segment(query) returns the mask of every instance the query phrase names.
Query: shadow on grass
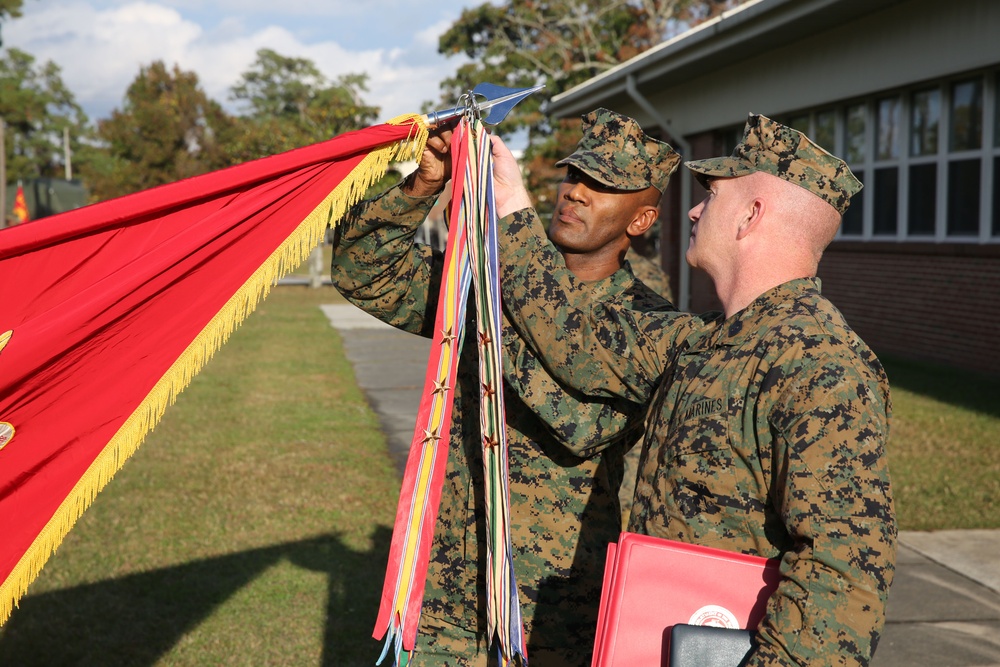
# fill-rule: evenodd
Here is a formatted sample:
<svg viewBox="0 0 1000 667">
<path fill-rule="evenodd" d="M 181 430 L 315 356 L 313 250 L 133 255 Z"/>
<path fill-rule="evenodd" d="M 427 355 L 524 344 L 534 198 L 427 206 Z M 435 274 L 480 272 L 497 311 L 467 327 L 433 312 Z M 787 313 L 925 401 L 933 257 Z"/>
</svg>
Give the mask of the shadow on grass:
<svg viewBox="0 0 1000 667">
<path fill-rule="evenodd" d="M 379 602 L 382 574 L 388 551 L 391 531 L 380 526 L 373 537 L 373 550 L 364 553 L 349 549 L 335 534 L 241 552 L 120 578 L 27 597 L 4 626 L 0 641 L 0 664 L 28 667 L 65 665 L 110 667 L 115 666 L 142 667 L 155 664 L 179 639 L 210 615 L 212 611 L 279 561 L 288 560 L 298 566 L 327 574 L 329 591 L 321 666 L 373 664 L 380 648 L 370 637 Z"/>
<path fill-rule="evenodd" d="M 893 358 L 880 358 L 888 376 L 891 387 L 904 389 L 939 401 L 994 417 L 1000 417 L 1000 402 L 996 401 L 1000 393 L 1000 378 L 942 366 Z"/>
</svg>

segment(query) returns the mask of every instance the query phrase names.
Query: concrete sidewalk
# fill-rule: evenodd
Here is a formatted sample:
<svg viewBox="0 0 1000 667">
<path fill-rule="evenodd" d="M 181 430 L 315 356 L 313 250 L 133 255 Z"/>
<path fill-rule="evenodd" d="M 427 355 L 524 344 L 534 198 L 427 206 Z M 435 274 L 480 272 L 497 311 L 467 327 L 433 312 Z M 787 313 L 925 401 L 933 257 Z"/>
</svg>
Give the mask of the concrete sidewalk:
<svg viewBox="0 0 1000 667">
<path fill-rule="evenodd" d="M 1000 667 L 1000 530 L 902 532 L 897 571 L 890 596 L 887 623 L 873 667 Z M 349 305 L 323 306 L 323 310 L 344 341 L 345 353 L 354 366 L 359 385 L 365 392 L 387 435 L 390 452 L 402 473 L 415 421 L 431 341 L 399 331 Z"/>
<path fill-rule="evenodd" d="M 902 532 L 895 581 L 891 589 L 886 628 L 873 664 L 878 667 L 934 666 L 945 667 L 1000 667 L 1000 530 L 952 531 L 933 532 Z"/>
</svg>

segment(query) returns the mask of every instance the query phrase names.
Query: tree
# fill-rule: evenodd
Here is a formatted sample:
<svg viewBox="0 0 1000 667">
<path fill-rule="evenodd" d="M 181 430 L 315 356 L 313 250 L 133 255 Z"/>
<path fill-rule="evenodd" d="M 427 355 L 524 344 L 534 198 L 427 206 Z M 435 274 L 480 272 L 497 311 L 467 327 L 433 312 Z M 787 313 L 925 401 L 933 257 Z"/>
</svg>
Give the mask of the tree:
<svg viewBox="0 0 1000 667">
<path fill-rule="evenodd" d="M 444 101 L 452 103 L 463 93 L 483 81 L 516 87 L 545 84 L 545 89 L 519 104 L 501 128 L 506 132 L 521 128 L 529 129 L 529 142 L 525 157 L 529 167 L 529 187 L 542 207 L 552 188 L 552 177 L 541 167 L 571 151 L 578 135 L 578 121 L 570 121 L 551 126 L 544 114 L 545 102 L 553 96 L 603 72 L 656 45 L 670 34 L 718 14 L 737 4 L 739 0 L 510 0 L 498 5 L 487 3 L 463 11 L 461 16 L 439 40 L 439 51 L 444 54 L 464 53 L 472 61 L 459 67 L 455 75 L 442 83 Z"/>
<path fill-rule="evenodd" d="M 6 20 L 8 18 L 16 18 L 21 16 L 21 8 L 23 5 L 23 0 L 0 0 L 0 21 Z"/>
<path fill-rule="evenodd" d="M 64 128 L 70 128 L 70 147 L 75 151 L 87 136 L 87 117 L 61 79 L 59 67 L 50 61 L 36 67 L 34 56 L 11 47 L 0 61 L 0 116 L 8 127 L 5 134 L 8 180 L 13 180 L 43 177 L 62 177 L 64 173 Z"/>
<path fill-rule="evenodd" d="M 9 18 L 16 18 L 21 16 L 21 8 L 23 4 L 23 0 L 0 0 L 0 25 Z M 0 39 L 0 45 L 2 45 L 2 39 Z"/>
<path fill-rule="evenodd" d="M 362 128 L 372 123 L 380 110 L 364 103 L 360 94 L 366 90 L 366 74 L 350 74 L 339 77 L 332 85 L 309 59 L 285 57 L 267 48 L 257 51 L 257 59 L 231 90 L 232 99 L 243 102 L 247 108 L 246 113 L 237 119 L 237 139 L 230 149 L 231 156 L 237 161 L 259 157 L 322 141 L 345 132 Z"/>
<path fill-rule="evenodd" d="M 232 98 L 246 104 L 244 115 L 229 115 L 200 88 L 196 73 L 182 71 L 175 65 L 171 71 L 162 61 L 143 67 L 127 91 L 123 107 L 98 124 L 99 147 L 91 151 L 86 175 L 93 194 L 99 199 L 121 195 L 320 141 L 372 123 L 379 110 L 362 102 L 360 92 L 364 90 L 365 76 L 347 74 L 331 86 L 310 60 L 284 57 L 268 49 L 259 51 L 257 60 L 232 89 Z"/>
<path fill-rule="evenodd" d="M 233 122 L 218 103 L 210 99 L 200 87 L 196 73 L 181 71 L 177 65 L 170 71 L 161 60 L 141 68 L 137 77 L 128 88 L 123 108 L 113 111 L 110 118 L 99 121 L 97 133 L 106 150 L 102 158 L 93 160 L 86 173 L 93 194 L 98 199 L 114 197 L 200 174 L 226 166 L 230 163 L 225 146 L 233 130 Z"/>
</svg>

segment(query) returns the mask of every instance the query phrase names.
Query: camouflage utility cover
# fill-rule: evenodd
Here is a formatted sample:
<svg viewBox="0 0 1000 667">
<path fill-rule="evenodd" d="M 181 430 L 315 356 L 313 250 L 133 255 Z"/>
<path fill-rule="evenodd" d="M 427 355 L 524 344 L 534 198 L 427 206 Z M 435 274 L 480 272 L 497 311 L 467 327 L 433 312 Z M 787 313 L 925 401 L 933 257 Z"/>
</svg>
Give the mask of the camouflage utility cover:
<svg viewBox="0 0 1000 667">
<path fill-rule="evenodd" d="M 862 189 L 862 185 L 843 160 L 831 154 L 798 131 L 758 114 L 750 114 L 746 124 L 743 137 L 731 156 L 685 162 L 685 166 L 693 171 L 701 183 L 706 186 L 707 177 L 738 177 L 758 171 L 768 173 L 805 188 L 829 203 L 842 214 L 846 212 L 852 196 Z"/>
<path fill-rule="evenodd" d="M 508 427 L 512 538 L 515 568 L 532 666 L 588 664 L 593 643 L 606 547 L 621 531 L 617 494 L 622 474 L 622 454 L 641 434 L 643 412 L 640 404 L 620 399 L 594 401 L 566 389 L 553 380 L 505 320 L 504 333 L 506 421 Z M 488 654 L 485 627 L 485 515 L 479 415 L 478 360 L 475 335 L 469 335 L 460 358 L 446 475 L 432 548 L 414 665 L 423 664 L 421 651 L 448 650 L 450 665 L 485 665 Z M 378 199 L 363 203 L 338 230 L 332 269 L 334 285 L 353 304 L 400 329 L 431 337 L 443 262 L 442 253 L 413 242 L 416 231 L 432 205 L 433 198 L 415 199 L 394 188 Z M 608 279 L 587 284 L 585 289 L 592 299 L 613 301 L 625 310 L 670 306 L 622 269 Z"/>
<path fill-rule="evenodd" d="M 634 119 L 601 107 L 583 116 L 583 134 L 574 153 L 556 163 L 556 167 L 572 165 L 604 185 L 620 190 L 635 191 L 653 187 L 663 193 L 668 184 L 671 174 L 676 170 L 682 157 L 667 143 L 648 137 Z"/>
<path fill-rule="evenodd" d="M 532 209 L 525 209 L 500 220 L 502 294 L 513 323 L 558 378 L 591 395 L 649 403 L 640 474 L 629 529 L 676 540 L 781 559 L 782 581 L 768 603 L 748 665 L 868 665 L 884 625 L 888 590 L 894 574 L 897 531 L 885 453 L 888 434 L 889 392 L 885 373 L 875 356 L 820 293 L 818 279 L 797 279 L 768 291 L 742 311 L 724 320 L 719 316 L 631 310 L 591 300 L 565 268 Z"/>
</svg>

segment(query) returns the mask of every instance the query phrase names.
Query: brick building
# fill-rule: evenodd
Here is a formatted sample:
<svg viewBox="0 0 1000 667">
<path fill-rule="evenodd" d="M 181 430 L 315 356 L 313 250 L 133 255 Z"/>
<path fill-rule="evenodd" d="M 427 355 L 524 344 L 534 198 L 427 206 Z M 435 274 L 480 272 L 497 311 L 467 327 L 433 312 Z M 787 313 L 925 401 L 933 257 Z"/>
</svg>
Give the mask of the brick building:
<svg viewBox="0 0 1000 667">
<path fill-rule="evenodd" d="M 1000 1 L 982 0 L 752 0 L 554 98 L 549 111 L 557 117 L 573 117 L 601 105 L 634 116 L 645 128 L 673 144 L 689 160 L 729 153 L 740 137 L 747 112 L 759 112 L 801 130 L 848 161 L 866 187 L 854 201 L 819 268 L 824 290 L 865 340 L 880 354 L 933 361 L 1000 375 L 1000 27 Z M 661 255 L 683 307 L 701 311 L 717 305 L 711 284 L 702 273 L 689 270 L 683 259 L 690 225 L 685 212 L 704 195 L 685 168 L 668 192 L 661 236 Z"/>
</svg>

